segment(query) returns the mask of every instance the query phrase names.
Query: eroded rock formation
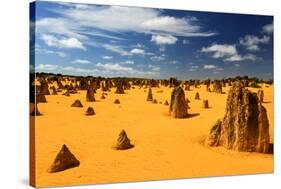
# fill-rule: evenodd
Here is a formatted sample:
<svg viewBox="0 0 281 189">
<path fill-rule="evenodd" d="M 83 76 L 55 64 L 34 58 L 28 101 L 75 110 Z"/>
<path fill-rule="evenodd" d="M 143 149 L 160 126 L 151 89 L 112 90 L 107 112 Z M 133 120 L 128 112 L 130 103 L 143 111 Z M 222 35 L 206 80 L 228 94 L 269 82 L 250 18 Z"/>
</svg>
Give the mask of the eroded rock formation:
<svg viewBox="0 0 281 189">
<path fill-rule="evenodd" d="M 241 82 L 236 81 L 231 88 L 228 95 L 226 107 L 226 112 L 224 117 L 220 123 L 215 124 L 212 128 L 208 137 L 206 141 L 207 145 L 214 146 L 223 146 L 229 149 L 240 151 L 267 153 L 269 148 L 269 125 L 266 110 L 259 101 L 258 96 L 254 93 L 245 88 Z"/>
<path fill-rule="evenodd" d="M 187 117 L 188 114 L 187 109 L 187 105 L 185 99 L 185 94 L 183 90 L 180 86 L 176 87 L 175 87 L 172 92 L 171 97 L 169 109 L 169 115 L 174 118 L 183 118 Z"/>
</svg>

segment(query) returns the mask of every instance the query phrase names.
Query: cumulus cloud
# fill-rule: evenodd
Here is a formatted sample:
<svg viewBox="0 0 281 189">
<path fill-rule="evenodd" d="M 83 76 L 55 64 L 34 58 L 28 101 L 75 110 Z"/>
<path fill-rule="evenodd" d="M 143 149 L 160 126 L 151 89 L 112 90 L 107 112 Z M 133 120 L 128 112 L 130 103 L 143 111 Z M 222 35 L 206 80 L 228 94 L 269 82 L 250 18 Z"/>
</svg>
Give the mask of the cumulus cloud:
<svg viewBox="0 0 281 189">
<path fill-rule="evenodd" d="M 135 63 L 135 62 L 131 60 L 127 60 L 119 63 L 122 64 L 127 64 L 127 65 L 131 64 L 131 65 Z"/>
<path fill-rule="evenodd" d="M 73 61 L 72 62 L 72 63 L 77 64 L 88 64 L 92 63 L 88 60 L 82 59 L 77 59 Z"/>
<path fill-rule="evenodd" d="M 254 61 L 258 58 L 256 56 L 252 54 L 248 54 L 244 56 L 242 56 L 237 54 L 235 55 L 234 55 L 228 58 L 224 59 L 224 61 L 233 62 L 248 60 Z"/>
<path fill-rule="evenodd" d="M 215 69 L 217 67 L 214 65 L 209 65 L 211 64 L 207 65 L 209 64 L 203 66 L 204 69 Z"/>
<path fill-rule="evenodd" d="M 255 55 L 251 54 L 244 55 L 240 55 L 237 50 L 235 45 L 219 44 L 215 44 L 208 47 L 203 47 L 201 50 L 201 52 L 207 53 L 211 53 L 212 54 L 212 58 L 221 58 L 224 60 L 222 61 L 230 62 L 234 62 L 248 60 L 254 61 L 258 58 Z"/>
<path fill-rule="evenodd" d="M 40 64 L 37 66 L 35 66 L 35 70 L 39 70 L 52 71 L 56 70 L 59 66 L 58 65 L 48 64 Z"/>
<path fill-rule="evenodd" d="M 263 25 L 262 32 L 269 34 L 272 34 L 274 29 L 273 23 L 269 24 L 268 24 L 264 26 Z"/>
<path fill-rule="evenodd" d="M 181 42 L 185 45 L 188 44 L 192 43 L 188 40 L 186 39 L 185 39 Z"/>
<path fill-rule="evenodd" d="M 193 69 L 198 69 L 200 67 L 195 65 L 190 67 Z"/>
<path fill-rule="evenodd" d="M 103 56 L 103 60 L 104 59 L 108 60 L 114 58 L 111 56 Z"/>
<path fill-rule="evenodd" d="M 60 39 L 54 36 L 50 35 L 44 35 L 43 34 L 42 39 L 47 45 L 51 47 L 64 48 L 76 48 L 84 50 L 86 50 L 86 49 L 80 41 L 76 38 L 60 38 Z"/>
<path fill-rule="evenodd" d="M 178 39 L 175 37 L 174 36 L 165 34 L 166 35 L 152 35 L 151 41 L 158 45 L 171 45 L 176 43 Z"/>
<path fill-rule="evenodd" d="M 222 58 L 228 56 L 236 55 L 237 53 L 236 47 L 235 45 L 219 44 L 215 44 L 213 45 L 212 45 L 208 47 L 203 47 L 201 50 L 201 52 L 211 53 L 213 54 L 212 57 L 215 58 Z"/>
<path fill-rule="evenodd" d="M 239 41 L 241 45 L 245 46 L 247 50 L 252 51 L 259 51 L 260 49 L 259 45 L 261 44 L 265 44 L 269 43 L 270 39 L 270 37 L 268 36 L 264 36 L 260 38 L 256 36 L 250 35 L 246 35 L 246 36 L 240 39 Z"/>
<path fill-rule="evenodd" d="M 153 65 L 149 64 L 148 67 L 149 68 L 153 71 L 160 71 L 160 66 Z"/>
<path fill-rule="evenodd" d="M 159 56 L 152 56 L 150 59 L 153 61 L 161 61 L 165 60 L 165 55 L 163 54 Z"/>
<path fill-rule="evenodd" d="M 145 50 L 137 48 L 135 48 L 131 50 L 130 53 L 132 54 L 141 55 L 145 55 Z"/>
</svg>

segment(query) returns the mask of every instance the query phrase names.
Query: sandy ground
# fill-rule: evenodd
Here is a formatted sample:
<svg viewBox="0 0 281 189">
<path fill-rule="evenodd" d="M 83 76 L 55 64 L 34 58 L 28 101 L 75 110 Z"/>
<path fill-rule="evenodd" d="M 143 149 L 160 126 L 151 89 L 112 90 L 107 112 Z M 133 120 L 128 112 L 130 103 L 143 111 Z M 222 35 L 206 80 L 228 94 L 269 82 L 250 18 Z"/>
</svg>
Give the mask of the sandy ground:
<svg viewBox="0 0 281 189">
<path fill-rule="evenodd" d="M 189 111 L 190 117 L 186 119 L 173 119 L 168 116 L 168 107 L 161 104 L 153 104 L 146 101 L 147 91 L 138 88 L 126 90 L 126 94 L 114 94 L 114 88 L 105 99 L 101 100 L 101 91 L 97 90 L 96 98 L 97 102 L 86 102 L 86 91 L 79 91 L 79 94 L 72 94 L 69 98 L 60 94 L 46 96 L 48 103 L 42 103 L 38 104 L 39 111 L 45 115 L 36 117 L 36 183 L 37 187 L 102 183 L 168 179 L 215 176 L 243 174 L 268 173 L 273 172 L 273 155 L 241 152 L 227 150 L 222 147 L 205 147 L 203 142 L 211 127 L 218 118 L 223 118 L 227 94 L 206 93 L 206 88 L 203 86 L 197 89 L 191 88 L 192 91 L 184 91 L 191 102 Z M 80 160 L 80 166 L 60 172 L 51 174 L 47 171 L 63 144 L 67 145 L 72 153 Z M 267 88 L 263 86 L 265 97 L 264 105 L 267 110 L 270 127 L 271 144 L 273 142 L 273 86 Z M 120 130 L 124 128 L 135 147 L 124 151 L 117 151 L 112 148 L 116 141 Z M 152 88 L 153 96 L 160 102 L 170 101 L 171 88 Z M 197 90 L 200 94 L 200 98 L 209 100 L 210 109 L 202 109 L 202 100 L 193 100 Z M 92 106 L 96 112 L 95 116 L 85 116 L 84 114 L 88 106 Z M 75 99 L 80 99 L 84 107 L 80 108 L 69 107 Z M 117 97 L 122 104 L 112 104 Z M 222 88 L 226 93 L 228 88 Z M 163 89 L 163 93 L 156 92 Z M 249 88 L 255 92 L 256 89 Z"/>
</svg>

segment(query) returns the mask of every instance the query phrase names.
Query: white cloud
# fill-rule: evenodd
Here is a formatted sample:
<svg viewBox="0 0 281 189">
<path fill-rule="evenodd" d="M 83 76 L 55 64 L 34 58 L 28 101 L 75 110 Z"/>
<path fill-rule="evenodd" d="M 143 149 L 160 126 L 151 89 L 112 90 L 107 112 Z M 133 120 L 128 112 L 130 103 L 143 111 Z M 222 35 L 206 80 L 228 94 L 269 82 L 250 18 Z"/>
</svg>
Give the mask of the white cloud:
<svg viewBox="0 0 281 189">
<path fill-rule="evenodd" d="M 160 71 L 160 67 L 158 66 L 153 65 L 149 64 L 148 67 L 149 69 L 150 67 L 152 71 Z"/>
<path fill-rule="evenodd" d="M 217 67 L 214 65 L 204 65 L 203 68 L 206 69 L 215 69 Z"/>
<path fill-rule="evenodd" d="M 256 56 L 252 54 L 248 54 L 243 56 L 239 54 L 237 50 L 235 45 L 231 45 L 223 44 L 224 45 L 219 44 L 215 44 L 208 47 L 203 47 L 201 50 L 201 52 L 210 53 L 212 54 L 212 58 L 223 58 L 223 61 L 232 62 L 242 61 L 247 60 L 255 61 L 257 58 Z"/>
<path fill-rule="evenodd" d="M 171 35 L 166 34 L 164 35 L 152 35 L 151 41 L 157 44 L 158 45 L 169 45 L 174 44 L 176 43 L 178 39 L 175 37 Z"/>
<path fill-rule="evenodd" d="M 54 37 L 56 36 L 48 35 L 42 35 L 42 39 L 47 45 L 51 47 L 64 48 L 76 48 L 84 50 L 86 50 L 86 49 L 80 41 L 76 38 L 61 38 L 61 39 Z"/>
<path fill-rule="evenodd" d="M 237 53 L 236 47 L 235 45 L 219 44 L 215 44 L 213 45 L 212 45 L 208 47 L 203 47 L 201 50 L 201 52 L 211 53 L 213 54 L 212 57 L 215 58 L 222 58 L 228 56 L 236 55 Z"/>
<path fill-rule="evenodd" d="M 266 44 L 270 41 L 270 37 L 266 36 L 264 36 L 260 38 L 256 36 L 250 35 L 246 35 L 246 36 L 240 39 L 239 41 L 241 45 L 245 46 L 247 50 L 252 51 L 259 51 L 260 49 L 259 44 Z"/>
<path fill-rule="evenodd" d="M 273 23 L 269 24 L 268 24 L 264 26 L 263 25 L 262 32 L 269 34 L 273 33 L 274 28 Z"/>
<path fill-rule="evenodd" d="M 234 55 L 228 58 L 224 59 L 224 61 L 233 62 L 240 61 L 249 60 L 254 61 L 258 58 L 256 56 L 252 54 L 248 54 L 244 56 L 242 56 L 237 54 L 235 55 Z"/>
<path fill-rule="evenodd" d="M 122 66 L 116 63 L 108 63 L 104 64 L 100 63 L 97 63 L 96 66 L 107 70 L 114 71 L 132 71 L 133 69 L 129 67 Z"/>
<path fill-rule="evenodd" d="M 151 71 L 145 70 L 138 70 L 134 68 L 126 66 L 123 66 L 117 63 L 108 63 L 104 64 L 100 63 L 97 63 L 96 66 L 100 71 L 100 73 L 104 73 L 117 76 L 127 76 L 125 77 L 132 76 L 147 77 L 151 77 L 160 76 L 159 70 L 161 70 L 154 67 L 150 67 L 151 69 Z"/>
<path fill-rule="evenodd" d="M 134 64 L 134 61 L 130 60 L 127 60 L 123 62 L 120 62 L 120 64 L 128 64 L 126 65 L 132 64 L 130 65 Z"/>
<path fill-rule="evenodd" d="M 38 47 L 35 47 L 35 52 L 39 54 L 55 54 L 61 57 L 66 57 L 67 56 L 64 52 L 58 51 L 54 51 Z"/>
<path fill-rule="evenodd" d="M 111 56 L 103 56 L 103 60 L 104 59 L 108 60 L 114 58 Z"/>
<path fill-rule="evenodd" d="M 56 70 L 59 66 L 58 65 L 48 64 L 40 64 L 34 68 L 36 69 L 34 70 L 41 70 L 48 71 L 52 71 Z"/>
<path fill-rule="evenodd" d="M 72 63 L 77 64 L 88 64 L 92 63 L 88 60 L 81 59 L 77 59 L 73 61 L 72 62 Z"/>
<path fill-rule="evenodd" d="M 175 60 L 170 60 L 172 61 L 165 61 L 164 64 L 178 64 L 179 62 Z"/>
<path fill-rule="evenodd" d="M 122 47 L 117 45 L 108 44 L 104 44 L 101 46 L 107 50 L 120 54 L 122 56 L 128 56 L 132 54 L 126 50 Z"/>
<path fill-rule="evenodd" d="M 153 61 L 161 61 L 165 60 L 165 55 L 163 54 L 159 56 L 152 56 L 150 59 Z"/>
<path fill-rule="evenodd" d="M 191 42 L 189 40 L 185 39 L 181 42 L 184 44 L 190 44 Z"/>
<path fill-rule="evenodd" d="M 96 6 L 92 5 L 82 9 L 76 8 L 68 8 L 53 10 L 55 12 L 62 15 L 66 18 L 80 25 L 81 30 L 85 27 L 102 29 L 104 31 L 117 32 L 115 33 L 124 32 L 153 33 L 158 33 L 175 35 L 176 36 L 189 36 L 187 37 L 199 36 L 208 37 L 216 34 L 213 32 L 202 32 L 202 28 L 198 25 L 198 19 L 192 17 L 188 17 L 178 18 L 171 16 L 163 16 L 161 11 L 157 9 L 142 8 L 132 7 L 108 6 Z"/>
<path fill-rule="evenodd" d="M 146 55 L 145 50 L 137 48 L 135 48 L 130 51 L 131 54 L 140 55 L 145 55 L 145 53 Z"/>
<path fill-rule="evenodd" d="M 188 63 L 193 66 L 190 67 L 192 68 L 188 69 L 188 71 L 192 71 L 192 72 L 197 70 L 197 69 L 200 67 L 196 65 L 192 65 L 194 64 L 193 62 L 192 64 Z"/>
</svg>

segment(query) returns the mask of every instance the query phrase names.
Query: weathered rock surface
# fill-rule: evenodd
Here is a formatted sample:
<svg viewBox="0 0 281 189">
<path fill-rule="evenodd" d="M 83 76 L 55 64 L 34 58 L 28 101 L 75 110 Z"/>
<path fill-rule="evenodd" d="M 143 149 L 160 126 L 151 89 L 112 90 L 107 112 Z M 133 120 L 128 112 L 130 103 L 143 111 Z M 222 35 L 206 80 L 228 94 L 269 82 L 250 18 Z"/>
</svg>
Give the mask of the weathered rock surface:
<svg viewBox="0 0 281 189">
<path fill-rule="evenodd" d="M 227 100 L 226 108 L 226 112 L 224 117 L 221 123 L 221 127 L 220 132 L 216 128 L 218 124 L 215 124 L 210 133 L 209 138 L 212 136 L 212 130 L 216 130 L 216 140 L 208 143 L 218 146 L 223 146 L 229 149 L 240 151 L 267 153 L 269 148 L 269 125 L 266 110 L 259 101 L 257 95 L 245 88 L 243 84 L 239 82 L 235 82 L 229 92 Z"/>
<path fill-rule="evenodd" d="M 203 100 L 203 108 L 209 108 L 209 105 L 208 100 Z"/>
<path fill-rule="evenodd" d="M 200 100 L 200 97 L 198 92 L 196 92 L 195 96 L 195 100 Z"/>
<path fill-rule="evenodd" d="M 93 88 L 89 88 L 88 90 L 87 88 L 86 98 L 87 102 L 94 102 L 95 100 L 95 98 L 94 93 L 95 93 Z"/>
<path fill-rule="evenodd" d="M 95 112 L 93 108 L 92 107 L 88 107 L 86 111 L 85 115 L 89 116 L 90 115 L 95 115 Z"/>
<path fill-rule="evenodd" d="M 115 147 L 118 150 L 122 150 L 129 149 L 133 147 L 134 147 L 131 143 L 129 138 L 127 136 L 126 132 L 123 130 L 122 130 L 119 135 L 118 140 L 117 138 L 117 143 Z"/>
<path fill-rule="evenodd" d="M 147 101 L 153 101 L 152 91 L 150 87 L 148 93 L 147 97 Z"/>
<path fill-rule="evenodd" d="M 120 104 L 120 103 L 119 99 L 115 99 L 114 102 L 114 104 Z"/>
<path fill-rule="evenodd" d="M 185 94 L 183 90 L 180 86 L 174 88 L 171 94 L 171 97 L 169 109 L 169 115 L 174 118 L 183 118 L 187 117 L 188 114 L 187 109 L 187 104 L 185 100 Z"/>
<path fill-rule="evenodd" d="M 65 144 L 64 144 L 61 149 L 59 153 L 57 155 L 54 161 L 48 171 L 50 173 L 58 172 L 63 171 L 67 169 L 73 168 L 79 166 L 80 164 L 79 160 L 72 154 Z"/>
<path fill-rule="evenodd" d="M 83 107 L 83 106 L 80 100 L 75 100 L 73 104 L 72 103 L 71 107 Z"/>
</svg>

